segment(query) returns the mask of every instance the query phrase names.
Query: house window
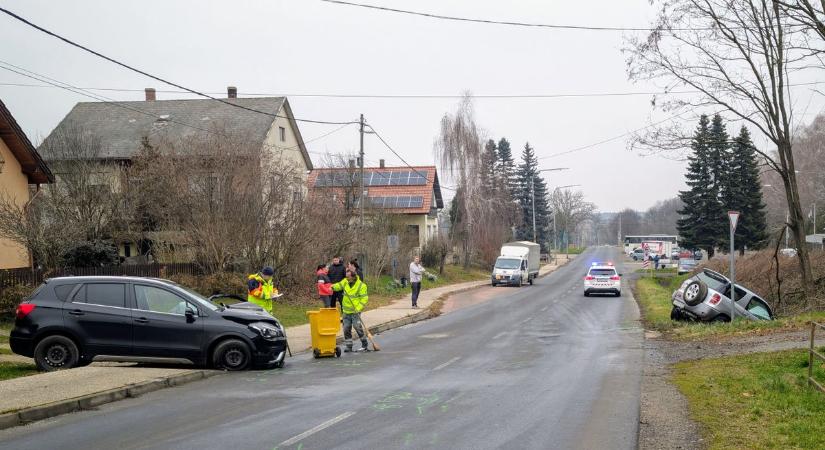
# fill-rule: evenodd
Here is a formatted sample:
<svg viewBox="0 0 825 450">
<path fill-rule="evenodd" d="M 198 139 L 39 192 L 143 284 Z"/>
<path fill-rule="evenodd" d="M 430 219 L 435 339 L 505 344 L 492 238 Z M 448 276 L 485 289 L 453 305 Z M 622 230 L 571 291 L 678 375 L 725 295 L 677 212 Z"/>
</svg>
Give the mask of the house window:
<svg viewBox="0 0 825 450">
<path fill-rule="evenodd" d="M 286 131 L 284 127 L 279 127 L 279 135 L 281 143 L 286 141 Z"/>
</svg>

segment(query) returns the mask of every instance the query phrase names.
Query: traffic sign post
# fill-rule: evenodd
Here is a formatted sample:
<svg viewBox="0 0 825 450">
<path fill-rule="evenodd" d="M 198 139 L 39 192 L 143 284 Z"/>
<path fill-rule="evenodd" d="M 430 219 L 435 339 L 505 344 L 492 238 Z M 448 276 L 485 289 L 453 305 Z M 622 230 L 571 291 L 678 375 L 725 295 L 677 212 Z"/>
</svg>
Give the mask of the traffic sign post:
<svg viewBox="0 0 825 450">
<path fill-rule="evenodd" d="M 738 211 L 728 211 L 728 215 L 730 224 L 730 268 L 731 290 L 731 313 L 730 317 L 732 322 L 734 321 L 736 313 L 735 307 L 736 303 L 735 278 L 735 252 L 734 237 L 735 231 L 740 214 Z"/>
</svg>

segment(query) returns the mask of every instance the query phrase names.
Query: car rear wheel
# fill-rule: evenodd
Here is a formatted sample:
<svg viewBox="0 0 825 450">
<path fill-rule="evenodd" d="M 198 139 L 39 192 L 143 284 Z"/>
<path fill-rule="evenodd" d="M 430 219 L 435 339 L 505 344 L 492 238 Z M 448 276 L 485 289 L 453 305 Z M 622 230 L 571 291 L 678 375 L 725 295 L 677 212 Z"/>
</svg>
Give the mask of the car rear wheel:
<svg viewBox="0 0 825 450">
<path fill-rule="evenodd" d="M 213 363 L 216 368 L 232 371 L 244 370 L 249 365 L 251 358 L 251 353 L 248 346 L 242 341 L 235 339 L 229 339 L 218 344 L 213 353 Z"/>
<path fill-rule="evenodd" d="M 707 285 L 703 282 L 699 280 L 694 280 L 685 287 L 683 295 L 683 299 L 688 306 L 695 306 L 704 301 L 707 295 L 708 289 Z"/>
<path fill-rule="evenodd" d="M 34 358 L 37 368 L 42 371 L 53 371 L 72 368 L 77 366 L 80 359 L 79 351 L 77 346 L 72 340 L 67 337 L 58 335 L 43 338 L 37 345 L 34 352 Z"/>
<path fill-rule="evenodd" d="M 724 314 L 719 314 L 712 319 L 711 322 L 730 322 L 730 317 Z"/>
</svg>

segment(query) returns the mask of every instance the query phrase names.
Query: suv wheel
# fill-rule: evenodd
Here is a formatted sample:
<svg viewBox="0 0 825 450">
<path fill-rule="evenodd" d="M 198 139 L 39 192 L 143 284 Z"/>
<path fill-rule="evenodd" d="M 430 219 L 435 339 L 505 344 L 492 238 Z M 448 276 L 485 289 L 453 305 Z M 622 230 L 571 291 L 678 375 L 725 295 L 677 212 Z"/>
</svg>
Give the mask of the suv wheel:
<svg viewBox="0 0 825 450">
<path fill-rule="evenodd" d="M 235 339 L 229 339 L 218 344 L 213 353 L 213 363 L 216 368 L 232 371 L 244 370 L 249 365 L 251 358 L 251 353 L 248 346 L 242 341 Z"/>
<path fill-rule="evenodd" d="M 52 371 L 72 368 L 77 366 L 80 359 L 78 349 L 75 343 L 70 339 L 64 336 L 54 335 L 42 339 L 37 345 L 34 351 L 34 358 L 37 368 L 42 371 Z"/>
<path fill-rule="evenodd" d="M 712 319 L 711 322 L 731 322 L 730 317 L 724 314 L 719 314 Z"/>
<path fill-rule="evenodd" d="M 704 301 L 708 292 L 708 288 L 706 284 L 699 280 L 694 280 L 685 287 L 683 297 L 684 302 L 689 306 L 696 306 Z"/>
</svg>

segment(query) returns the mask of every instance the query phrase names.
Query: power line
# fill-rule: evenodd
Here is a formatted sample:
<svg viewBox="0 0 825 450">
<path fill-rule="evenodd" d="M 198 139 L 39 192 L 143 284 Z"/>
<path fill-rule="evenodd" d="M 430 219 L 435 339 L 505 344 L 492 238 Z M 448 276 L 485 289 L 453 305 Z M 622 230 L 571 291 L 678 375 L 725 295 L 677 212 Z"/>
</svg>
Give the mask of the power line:
<svg viewBox="0 0 825 450">
<path fill-rule="evenodd" d="M 687 94 L 699 93 L 700 91 L 683 90 L 685 91 L 640 91 L 618 92 L 570 93 L 528 94 L 473 94 L 469 97 L 483 99 L 507 99 L 560 98 L 597 97 L 614 97 L 648 95 Z M 262 96 L 267 97 L 306 97 L 329 98 L 357 98 L 380 99 L 462 99 L 466 95 L 450 94 L 348 94 L 326 93 L 256 93 L 240 92 L 237 94 L 252 97 Z M 143 92 L 143 89 L 127 88 L 85 87 L 83 89 L 95 91 L 136 92 Z M 48 88 L 53 86 L 32 84 L 0 82 L 0 86 L 31 87 L 37 87 Z M 189 92 L 180 90 L 155 90 L 159 93 L 184 94 Z M 218 95 L 222 92 L 205 92 L 209 94 Z M 815 84 L 825 84 L 825 82 L 818 82 Z"/>
<path fill-rule="evenodd" d="M 82 96 L 155 118 L 160 119 L 158 115 L 134 106 L 125 102 L 118 101 L 102 95 L 90 93 L 81 88 L 7 62 L 0 59 L 0 68 L 13 73 L 48 84 L 49 86 L 63 89 Z M 183 122 L 178 121 L 171 118 L 164 118 L 165 121 L 204 132 L 214 134 L 231 139 L 233 138 L 223 133 Z M 322 135 L 304 141 L 305 144 L 324 138 L 352 124 L 346 123 L 335 129 Z M 279 150 L 290 150 L 300 147 L 300 143 L 299 145 L 288 147 L 275 147 Z M 306 151 L 309 153 L 320 153 L 314 152 Z"/>
<path fill-rule="evenodd" d="M 160 82 L 199 96 L 219 102 L 237 108 L 269 116 L 287 119 L 291 118 L 283 116 L 277 114 L 259 110 L 234 103 L 213 96 L 172 82 L 159 77 L 102 54 L 46 29 L 4 8 L 0 7 L 0 11 L 27 25 L 77 48 L 85 51 L 112 63 Z M 293 117 L 292 120 L 311 123 L 321 124 L 340 125 L 347 124 L 350 122 L 339 122 L 297 118 Z"/>
<path fill-rule="evenodd" d="M 640 31 L 651 32 L 660 30 L 659 28 L 649 27 L 616 27 L 600 26 L 568 25 L 535 23 L 471 18 L 445 15 L 393 8 L 367 4 L 336 0 L 321 0 L 319 1 L 340 5 L 357 7 L 387 12 L 418 16 L 434 19 L 487 24 L 537 28 L 588 31 L 608 31 L 612 32 L 621 31 Z M 670 28 L 661 31 L 704 31 L 715 30 L 711 27 L 700 27 L 696 28 Z M 734 28 L 744 28 L 742 27 L 731 27 Z"/>
<path fill-rule="evenodd" d="M 399 159 L 410 169 L 420 176 L 430 181 L 434 181 L 429 179 L 426 173 L 421 172 L 410 164 L 397 152 L 392 148 L 389 144 L 372 125 L 366 123 L 366 126 L 370 128 L 371 132 L 382 142 L 385 147 Z M 455 189 L 439 184 L 442 188 L 455 191 Z"/>
<path fill-rule="evenodd" d="M 583 146 L 545 156 L 539 157 L 537 158 L 538 160 L 552 158 L 589 149 L 594 147 L 626 137 L 638 132 L 675 119 L 689 112 L 688 110 L 662 120 L 628 132 L 590 144 Z"/>
</svg>

